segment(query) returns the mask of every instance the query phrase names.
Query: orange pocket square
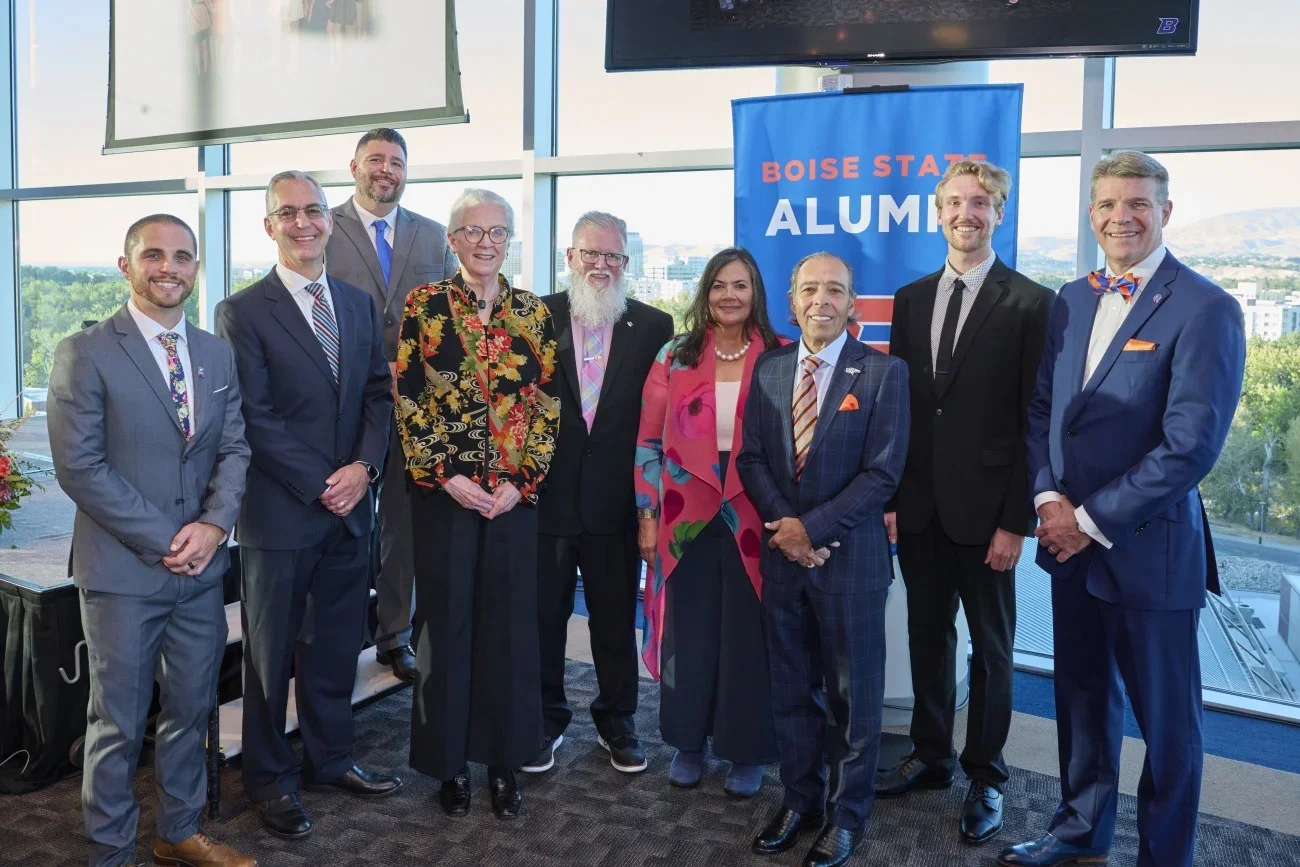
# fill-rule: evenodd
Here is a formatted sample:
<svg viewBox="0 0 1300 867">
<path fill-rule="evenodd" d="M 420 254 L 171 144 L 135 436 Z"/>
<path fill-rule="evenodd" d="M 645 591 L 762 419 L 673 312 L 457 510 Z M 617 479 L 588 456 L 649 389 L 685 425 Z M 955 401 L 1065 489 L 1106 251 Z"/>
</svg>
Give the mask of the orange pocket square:
<svg viewBox="0 0 1300 867">
<path fill-rule="evenodd" d="M 1157 348 L 1157 344 L 1148 341 L 1136 339 L 1129 339 L 1123 347 L 1123 351 L 1153 351 Z"/>
<path fill-rule="evenodd" d="M 859 404 L 856 398 L 853 394 L 847 394 L 843 400 L 839 407 L 839 411 L 859 410 Z"/>
</svg>

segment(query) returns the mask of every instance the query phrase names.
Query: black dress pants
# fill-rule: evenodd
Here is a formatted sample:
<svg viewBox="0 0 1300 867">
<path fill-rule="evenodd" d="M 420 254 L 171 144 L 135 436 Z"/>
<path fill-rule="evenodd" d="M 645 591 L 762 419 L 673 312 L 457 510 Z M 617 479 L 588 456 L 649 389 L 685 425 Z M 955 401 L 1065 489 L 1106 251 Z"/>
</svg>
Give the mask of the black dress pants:
<svg viewBox="0 0 1300 867">
<path fill-rule="evenodd" d="M 417 599 L 416 676 L 413 699 L 410 764 L 416 771 L 447 781 L 471 761 L 514 770 L 540 752 L 542 746 L 537 599 L 537 517 L 535 508 L 526 502 L 491 520 L 458 504 L 448 493 L 420 487 L 411 492 Z"/>
<path fill-rule="evenodd" d="M 573 716 L 564 689 L 564 679 L 568 624 L 573 612 L 577 575 L 581 571 L 599 693 L 590 708 L 598 733 L 608 741 L 635 732 L 634 717 L 637 708 L 639 671 L 635 631 L 635 621 L 640 564 L 635 531 L 607 535 L 539 536 L 538 593 L 544 735 L 553 738 L 564 732 Z"/>
<path fill-rule="evenodd" d="M 1001 788 L 1009 776 L 1002 752 L 1011 721 L 1015 619 L 1014 571 L 996 572 L 984 563 L 988 545 L 960 546 L 946 535 L 936 515 L 922 533 L 898 533 L 898 556 L 907 592 L 909 644 L 914 701 L 911 729 L 916 755 L 930 767 L 953 772 L 955 755 L 952 744 L 955 707 L 956 616 L 960 599 L 969 626 L 973 648 L 971 663 L 967 739 L 959 761 L 967 776 Z"/>
</svg>

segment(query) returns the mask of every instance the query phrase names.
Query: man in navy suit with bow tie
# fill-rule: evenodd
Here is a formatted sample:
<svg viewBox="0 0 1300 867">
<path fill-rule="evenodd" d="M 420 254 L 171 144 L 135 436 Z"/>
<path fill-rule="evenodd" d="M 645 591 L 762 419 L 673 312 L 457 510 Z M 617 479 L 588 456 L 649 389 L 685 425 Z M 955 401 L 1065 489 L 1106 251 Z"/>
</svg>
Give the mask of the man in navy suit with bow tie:
<svg viewBox="0 0 1300 867">
<path fill-rule="evenodd" d="M 999 864 L 1044 866 L 1104 863 L 1114 835 L 1126 691 L 1148 748 L 1138 791 L 1139 867 L 1192 867 L 1202 767 L 1201 681 L 1196 630 L 1207 590 L 1219 591 L 1209 527 L 1196 486 L 1213 467 L 1226 438 L 1242 386 L 1245 344 L 1241 310 L 1232 297 L 1176 260 L 1163 246 L 1162 229 L 1171 214 L 1166 169 L 1144 153 L 1120 151 L 1102 159 L 1093 170 L 1089 211 L 1093 230 L 1107 258 L 1107 268 L 1064 286 L 1054 305 L 1029 417 L 1027 442 L 1031 492 L 1040 518 L 1038 563 L 1052 575 L 1056 703 L 1062 798 L 1046 835 L 1003 851 Z"/>
</svg>

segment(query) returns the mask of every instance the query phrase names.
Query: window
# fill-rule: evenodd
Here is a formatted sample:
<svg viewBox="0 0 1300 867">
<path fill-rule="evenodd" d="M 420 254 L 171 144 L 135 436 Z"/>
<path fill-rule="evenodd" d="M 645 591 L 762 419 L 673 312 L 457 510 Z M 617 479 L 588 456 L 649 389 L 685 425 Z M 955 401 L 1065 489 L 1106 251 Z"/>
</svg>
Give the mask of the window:
<svg viewBox="0 0 1300 867">
<path fill-rule="evenodd" d="M 558 63 L 559 76 L 558 119 L 559 151 L 564 155 L 730 147 L 732 143 L 731 99 L 775 93 L 775 71 L 771 68 L 746 68 L 688 71 L 605 73 L 604 68 L 606 17 L 606 0 L 563 0 L 560 5 Z"/>
<path fill-rule="evenodd" d="M 988 64 L 988 79 L 990 83 L 1024 83 L 1022 130 L 1030 132 L 1080 129 L 1082 120 L 1084 60 L 1080 59 L 1053 59 L 1049 60 L 1019 60 L 993 61 Z"/>
<path fill-rule="evenodd" d="M 1075 277 L 1079 212 L 1079 184 L 1080 158 L 1074 157 L 1021 159 L 1020 166 L 1017 270 L 1054 290 Z"/>
<path fill-rule="evenodd" d="M 197 151 L 187 148 L 105 156 L 101 154 L 106 132 L 109 0 L 61 0 L 57 2 L 15 0 L 15 68 L 19 180 L 24 186 L 56 186 L 178 177 L 197 173 Z"/>
<path fill-rule="evenodd" d="M 556 207 L 556 276 L 561 285 L 567 281 L 564 253 L 571 242 L 573 225 L 585 210 L 605 210 L 625 220 L 628 227 L 627 289 L 632 296 L 672 313 L 680 329 L 681 319 L 709 257 L 734 241 L 733 203 L 734 196 L 732 171 L 710 171 L 561 177 L 557 182 Z"/>
<path fill-rule="evenodd" d="M 522 150 L 524 0 L 496 0 L 490 3 L 460 0 L 456 4 L 458 47 L 464 104 L 472 122 L 401 130 L 407 142 L 410 165 L 518 158 Z M 304 170 L 346 169 L 360 132 L 236 144 L 231 146 L 232 170 L 242 173 L 263 172 L 270 174 L 292 167 Z M 395 58 L 393 67 L 383 74 L 419 74 L 418 62 Z M 317 3 L 314 14 L 325 15 L 325 4 Z"/>
<path fill-rule="evenodd" d="M 22 427 L 13 445 L 41 472 L 52 468 L 44 410 L 54 349 L 62 338 L 80 329 L 86 321 L 100 321 L 113 315 L 129 298 L 127 283 L 116 266 L 127 228 L 141 216 L 154 213 L 171 213 L 197 228 L 197 199 L 193 194 L 67 201 L 32 201 L 19 204 L 20 240 L 19 250 L 20 350 L 24 407 L 36 413 Z M 25 502 L 16 522 L 17 541 L 71 531 L 73 510 L 51 474 L 39 479 L 47 490 Z M 186 305 L 187 319 L 197 324 L 197 288 Z M 74 240 L 67 231 L 70 210 L 75 209 L 78 229 Z M 59 556 L 66 562 L 66 542 Z"/>
<path fill-rule="evenodd" d="M 1291 0 L 1252 0 L 1248 4 L 1228 0 L 1201 0 L 1197 56 L 1188 58 L 1119 58 L 1116 71 L 1115 118 L 1116 127 L 1296 120 L 1300 115 L 1300 103 L 1295 93 L 1300 89 L 1300 68 L 1294 61 L 1294 34 L 1300 26 L 1300 5 Z"/>
</svg>

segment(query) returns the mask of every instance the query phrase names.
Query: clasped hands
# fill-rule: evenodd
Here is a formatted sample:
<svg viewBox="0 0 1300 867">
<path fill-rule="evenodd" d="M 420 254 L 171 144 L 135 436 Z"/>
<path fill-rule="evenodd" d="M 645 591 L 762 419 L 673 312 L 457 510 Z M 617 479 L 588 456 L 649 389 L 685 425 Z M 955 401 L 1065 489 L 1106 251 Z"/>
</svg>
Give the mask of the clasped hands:
<svg viewBox="0 0 1300 867">
<path fill-rule="evenodd" d="M 821 566 L 830 558 L 831 553 L 830 549 L 839 547 L 839 541 L 832 542 L 826 547 L 814 549 L 804 526 L 798 518 L 785 517 L 772 522 L 765 522 L 764 527 L 774 533 L 768 542 L 768 547 L 780 551 L 791 562 L 809 568 Z"/>
<path fill-rule="evenodd" d="M 1035 533 L 1040 545 L 1047 548 L 1049 554 L 1053 555 L 1058 562 L 1064 562 L 1090 544 L 1093 539 L 1080 530 L 1075 515 L 1075 506 L 1063 495 L 1060 500 L 1045 502 L 1038 509 L 1040 524 Z"/>
<path fill-rule="evenodd" d="M 169 547 L 170 554 L 162 558 L 163 565 L 170 571 L 177 575 L 197 576 L 203 572 L 217 549 L 226 536 L 226 532 L 218 526 L 203 522 L 193 522 L 182 527 L 173 538 Z"/>
<path fill-rule="evenodd" d="M 510 511 L 521 501 L 522 497 L 517 488 L 511 483 L 507 482 L 499 485 L 493 493 L 489 494 L 466 476 L 457 475 L 445 482 L 443 488 L 464 508 L 477 511 L 489 520 Z"/>
<path fill-rule="evenodd" d="M 319 498 L 322 504 L 332 513 L 340 517 L 346 517 L 366 493 L 370 483 L 369 472 L 363 464 L 352 463 L 338 469 L 325 480 L 326 488 Z"/>
</svg>

